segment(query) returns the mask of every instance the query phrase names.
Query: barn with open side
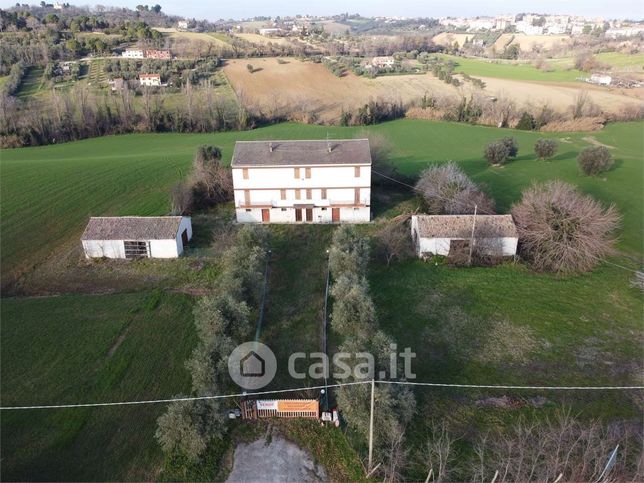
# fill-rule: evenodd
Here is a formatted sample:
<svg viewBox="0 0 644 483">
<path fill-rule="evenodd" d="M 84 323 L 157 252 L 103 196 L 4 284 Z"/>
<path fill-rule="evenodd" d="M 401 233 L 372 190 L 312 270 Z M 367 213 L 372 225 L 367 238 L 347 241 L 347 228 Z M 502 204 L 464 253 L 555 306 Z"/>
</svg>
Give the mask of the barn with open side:
<svg viewBox="0 0 644 483">
<path fill-rule="evenodd" d="M 471 243 L 474 243 L 473 248 L 480 254 L 505 257 L 516 255 L 518 242 L 518 233 L 511 215 L 414 215 L 411 219 L 411 232 L 416 252 L 420 258 L 433 255 L 453 256 L 458 252 L 469 252 Z"/>
<path fill-rule="evenodd" d="M 192 236 L 191 217 L 177 216 L 143 217 L 125 216 L 123 217 L 91 217 L 81 239 L 86 258 L 118 258 L 122 259 L 145 258 L 176 258 L 181 255 Z"/>
</svg>

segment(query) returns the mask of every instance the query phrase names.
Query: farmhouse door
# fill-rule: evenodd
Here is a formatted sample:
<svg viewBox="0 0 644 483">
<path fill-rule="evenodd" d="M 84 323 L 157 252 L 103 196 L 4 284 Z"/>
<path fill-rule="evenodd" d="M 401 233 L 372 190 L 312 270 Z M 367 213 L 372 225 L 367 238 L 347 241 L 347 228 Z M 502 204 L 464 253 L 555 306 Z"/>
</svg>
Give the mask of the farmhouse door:
<svg viewBox="0 0 644 483">
<path fill-rule="evenodd" d="M 302 220 L 302 210 L 297 208 L 295 210 L 295 221 L 297 222 L 301 222 Z"/>
<path fill-rule="evenodd" d="M 308 222 L 312 222 L 313 220 L 313 209 L 311 208 L 307 208 L 306 211 L 306 221 Z"/>
<path fill-rule="evenodd" d="M 187 229 L 184 229 L 181 236 L 183 246 L 185 247 L 188 243 L 189 240 L 188 239 Z"/>
<path fill-rule="evenodd" d="M 359 205 L 360 203 L 360 188 L 355 188 L 354 191 L 354 203 L 355 205 Z"/>
<path fill-rule="evenodd" d="M 332 208 L 332 222 L 339 222 L 340 220 L 340 208 Z"/>
<path fill-rule="evenodd" d="M 266 223 L 270 222 L 270 210 L 268 209 L 262 209 L 262 222 Z"/>
</svg>

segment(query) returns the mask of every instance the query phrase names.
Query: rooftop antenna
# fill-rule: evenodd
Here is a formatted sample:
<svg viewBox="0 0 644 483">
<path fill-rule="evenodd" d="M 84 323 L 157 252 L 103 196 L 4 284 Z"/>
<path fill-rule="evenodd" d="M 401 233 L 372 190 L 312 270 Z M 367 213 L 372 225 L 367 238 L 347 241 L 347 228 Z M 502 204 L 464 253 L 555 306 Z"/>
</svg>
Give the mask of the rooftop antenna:
<svg viewBox="0 0 644 483">
<path fill-rule="evenodd" d="M 272 152 L 273 152 L 273 145 L 272 141 L 270 142 L 269 143 L 269 151 Z"/>
</svg>

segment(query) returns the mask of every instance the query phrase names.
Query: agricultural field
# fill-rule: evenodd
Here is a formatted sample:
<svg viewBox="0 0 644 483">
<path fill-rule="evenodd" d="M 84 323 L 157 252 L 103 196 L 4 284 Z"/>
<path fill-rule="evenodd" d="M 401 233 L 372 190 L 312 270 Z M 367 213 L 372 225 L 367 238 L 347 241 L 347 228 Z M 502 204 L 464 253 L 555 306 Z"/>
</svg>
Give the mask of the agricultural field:
<svg viewBox="0 0 644 483">
<path fill-rule="evenodd" d="M 496 200 L 498 211 L 504 214 L 532 182 L 562 178 L 607 204 L 615 202 L 623 218 L 614 262 L 635 270 L 641 265 L 644 228 L 641 183 L 644 173 L 642 123 L 611 124 L 598 133 L 545 134 L 468 125 L 415 120 L 400 120 L 362 129 L 284 123 L 251 131 L 210 134 L 147 134 L 104 137 L 60 145 L 3 151 L 0 159 L 2 203 L 0 208 L 3 275 L 24 270 L 38 274 L 38 267 L 59 258 L 57 278 L 77 284 L 49 292 L 61 296 L 2 299 L 1 356 L 3 405 L 171 397 L 189 389 L 189 379 L 183 363 L 196 343 L 190 311 L 198 288 L 209 289 L 217 278 L 217 252 L 227 243 L 232 207 L 195 216 L 196 247 L 177 262 L 91 263 L 82 262 L 77 242 L 89 215 L 162 214 L 169 212 L 169 190 L 186 172 L 198 144 L 218 145 L 228 163 L 236 140 L 350 138 L 365 135 L 365 130 L 385 136 L 392 145 L 391 160 L 402 174 L 414 179 L 427 165 L 454 160 Z M 368 276 L 381 327 L 396 338 L 400 347 L 410 346 L 418 353 L 417 374 L 423 380 L 469 383 L 592 384 L 636 384 L 640 373 L 642 293 L 630 285 L 632 273 L 605 263 L 589 274 L 567 277 L 533 273 L 520 263 L 490 268 L 456 269 L 412 259 L 385 265 L 374 250 Z M 163 406 L 125 409 L 103 408 L 2 415 L 3 480 L 133 480 L 158 478 L 163 458 L 152 434 Z M 319 350 L 327 249 L 334 226 L 281 226 L 273 225 L 267 306 L 259 339 L 275 349 L 281 363 L 289 350 Z M 408 434 L 410 449 L 418 449 L 432 419 L 445 417 L 463 432 L 501 426 L 521 414 L 549 415 L 564 404 L 583 416 L 638 421 L 638 398 L 627 393 L 558 396 L 544 393 L 473 392 L 418 389 L 418 424 Z M 361 467 L 342 434 L 298 425 L 284 429 L 296 443 L 316 454 L 337 477 L 356 479 Z M 365 235 L 376 235 L 382 221 L 420 204 L 411 189 L 374 187 L 374 223 L 359 227 Z M 599 143 L 610 146 L 617 166 L 600 177 L 583 177 L 577 172 L 576 157 L 582 148 Z M 517 138 L 519 157 L 501 168 L 489 167 L 481 154 L 486 143 L 505 135 Z M 524 401 L 535 396 L 545 397 L 544 407 L 513 410 L 479 407 L 476 401 L 505 394 Z M 543 136 L 557 140 L 560 153 L 550 162 L 537 161 L 531 150 L 535 140 Z M 281 370 L 273 386 L 297 386 Z M 84 283 L 88 276 L 105 275 L 104 285 Z M 459 454 L 469 456 L 467 443 L 461 443 Z M 327 441 L 324 451 L 310 441 Z M 103 294 L 81 294 L 90 289 Z"/>
<path fill-rule="evenodd" d="M 43 79 L 44 68 L 40 67 L 30 67 L 24 77 L 16 93 L 17 97 L 23 99 L 35 96 L 43 92 L 43 88 L 44 78 Z"/>
<path fill-rule="evenodd" d="M 542 50 L 551 50 L 558 47 L 564 47 L 571 42 L 572 38 L 568 35 L 529 35 L 519 33 L 515 34 L 502 34 L 493 45 L 497 51 L 501 51 L 506 47 L 513 44 L 518 44 L 522 51 L 531 51 L 536 48 L 540 48 Z"/>
<path fill-rule="evenodd" d="M 238 59 L 227 61 L 223 69 L 236 92 L 242 92 L 249 103 L 268 109 L 278 105 L 295 105 L 305 103 L 307 110 L 315 112 L 322 120 L 336 121 L 342 109 L 352 110 L 372 99 L 378 98 L 406 102 L 418 102 L 427 92 L 445 95 L 468 95 L 472 92 L 482 92 L 487 95 L 509 97 L 519 104 L 543 102 L 566 109 L 571 106 L 581 90 L 586 90 L 593 101 L 608 112 L 620 112 L 625 105 L 641 105 L 644 94 L 644 88 L 632 89 L 608 89 L 579 82 L 572 82 L 579 73 L 563 70 L 545 73 L 529 65 L 498 64 L 458 57 L 443 56 L 456 62 L 456 70 L 484 80 L 487 85 L 483 91 L 468 83 L 458 88 L 447 84 L 430 74 L 412 75 L 380 76 L 373 79 L 356 76 L 350 72 L 341 77 L 335 76 L 321 64 L 291 59 L 281 64 L 274 58 L 246 60 Z M 246 67 L 250 63 L 256 69 L 251 74 Z"/>
<path fill-rule="evenodd" d="M 258 34 L 252 33 L 235 33 L 234 36 L 254 44 L 266 45 L 270 43 L 275 45 L 286 46 L 292 46 L 293 42 L 287 38 L 283 37 L 270 37 Z"/>
<path fill-rule="evenodd" d="M 184 39 L 196 41 L 201 41 L 218 45 L 222 47 L 228 45 L 225 35 L 216 33 L 210 33 L 192 32 L 180 31 L 174 28 L 154 28 L 165 35 L 163 36 L 173 39 Z"/>
<path fill-rule="evenodd" d="M 190 387 L 189 372 L 183 367 L 196 341 L 191 315 L 192 299 L 184 294 L 163 294 L 154 291 L 111 295 L 76 295 L 46 298 L 3 299 L 1 307 L 2 325 L 1 393 L 3 405 L 70 403 L 81 401 L 114 401 L 143 398 L 162 398 L 188 391 Z M 35 480 L 92 481 L 101 480 L 153 480 L 162 462 L 162 454 L 154 438 L 156 419 L 165 409 L 160 405 L 119 408 L 83 408 L 53 411 L 2 412 L 2 481 Z"/>
</svg>

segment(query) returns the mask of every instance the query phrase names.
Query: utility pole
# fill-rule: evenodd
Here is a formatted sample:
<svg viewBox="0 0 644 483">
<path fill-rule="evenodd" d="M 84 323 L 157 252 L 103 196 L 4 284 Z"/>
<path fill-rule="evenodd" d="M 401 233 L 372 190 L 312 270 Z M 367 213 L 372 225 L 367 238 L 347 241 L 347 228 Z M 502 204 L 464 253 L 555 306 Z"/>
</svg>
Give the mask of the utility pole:
<svg viewBox="0 0 644 483">
<path fill-rule="evenodd" d="M 473 248 L 474 244 L 474 237 L 476 221 L 477 211 L 477 206 L 475 203 L 475 208 L 473 218 L 472 228 L 471 233 L 471 237 L 469 250 L 468 265 L 471 265 L 472 261 Z"/>
<path fill-rule="evenodd" d="M 375 383 L 375 379 L 372 378 L 371 387 L 371 405 L 370 416 L 369 439 L 369 444 L 368 467 L 368 473 L 371 473 L 372 469 L 372 465 L 373 459 L 372 461 L 373 451 L 373 433 L 374 411 L 374 403 Z"/>
</svg>

